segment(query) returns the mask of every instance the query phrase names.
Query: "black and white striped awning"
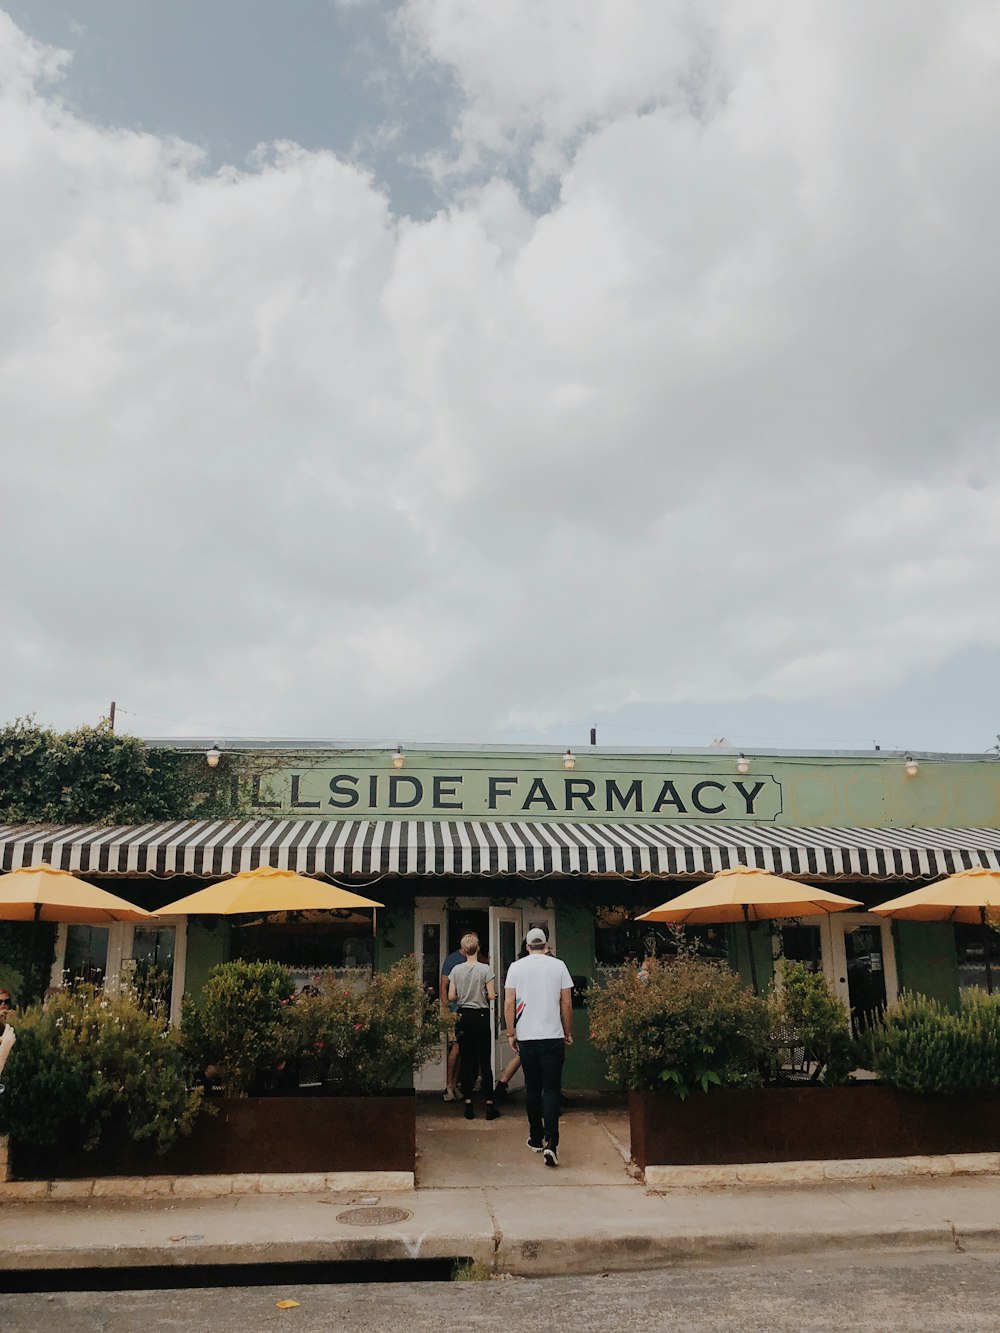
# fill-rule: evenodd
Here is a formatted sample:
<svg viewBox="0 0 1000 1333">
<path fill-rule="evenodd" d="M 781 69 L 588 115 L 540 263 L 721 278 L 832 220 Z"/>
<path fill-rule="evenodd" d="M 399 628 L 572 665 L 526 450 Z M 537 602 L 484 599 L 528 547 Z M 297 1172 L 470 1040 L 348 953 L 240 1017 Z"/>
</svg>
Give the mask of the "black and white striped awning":
<svg viewBox="0 0 1000 1333">
<path fill-rule="evenodd" d="M 931 878 L 974 866 L 1000 870 L 1000 829 L 875 829 L 741 825 L 617 823 L 551 823 L 516 821 L 373 820 L 347 821 L 288 820 L 198 821 L 107 828 L 91 826 L 0 826 L 0 853 L 3 872 L 44 861 L 68 871 L 109 876 L 220 878 L 265 864 L 326 876 L 428 875 L 447 876 L 702 876 L 741 863 L 778 873 L 819 878 Z"/>
</svg>

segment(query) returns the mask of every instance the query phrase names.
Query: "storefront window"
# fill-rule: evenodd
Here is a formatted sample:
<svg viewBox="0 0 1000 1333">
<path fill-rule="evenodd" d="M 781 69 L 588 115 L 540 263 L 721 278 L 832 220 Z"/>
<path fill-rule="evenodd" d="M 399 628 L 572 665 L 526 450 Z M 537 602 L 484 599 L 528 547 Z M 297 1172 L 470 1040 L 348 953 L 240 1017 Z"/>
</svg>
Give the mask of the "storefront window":
<svg viewBox="0 0 1000 1333">
<path fill-rule="evenodd" d="M 670 958 L 688 949 L 695 950 L 701 957 L 723 959 L 728 956 L 724 926 L 707 925 L 677 927 L 665 924 L 637 921 L 634 917 L 658 904 L 651 903 L 634 907 L 600 908 L 595 912 L 595 960 L 599 967 L 619 967 L 630 961 L 640 962 L 647 957 Z"/>
<path fill-rule="evenodd" d="M 994 982 L 1000 979 L 1000 948 L 1000 938 L 992 929 L 985 933 L 980 924 L 955 924 L 954 930 L 960 989 L 979 988 L 986 991 L 985 951 L 988 941 L 991 967 L 994 972 Z"/>
<path fill-rule="evenodd" d="M 330 972 L 349 976 L 353 981 L 370 975 L 373 967 L 373 940 L 371 915 L 341 909 L 323 912 L 280 913 L 234 928 L 232 935 L 232 957 L 251 961 L 275 961 L 292 970 L 298 989 L 314 984 L 314 977 Z"/>
<path fill-rule="evenodd" d="M 822 972 L 822 953 L 820 928 L 818 925 L 784 924 L 777 930 L 778 956 L 792 962 L 805 964 L 812 972 Z"/>
<path fill-rule="evenodd" d="M 142 927 L 136 926 L 134 930 L 130 968 L 133 982 L 139 994 L 152 1004 L 157 1003 L 169 1006 L 172 986 L 176 943 L 176 926 Z"/>
<path fill-rule="evenodd" d="M 99 985 L 103 982 L 107 965 L 108 943 L 108 928 L 88 925 L 68 925 L 66 929 L 66 947 L 64 963 L 64 974 L 67 984 L 72 985 L 82 982 Z"/>
</svg>

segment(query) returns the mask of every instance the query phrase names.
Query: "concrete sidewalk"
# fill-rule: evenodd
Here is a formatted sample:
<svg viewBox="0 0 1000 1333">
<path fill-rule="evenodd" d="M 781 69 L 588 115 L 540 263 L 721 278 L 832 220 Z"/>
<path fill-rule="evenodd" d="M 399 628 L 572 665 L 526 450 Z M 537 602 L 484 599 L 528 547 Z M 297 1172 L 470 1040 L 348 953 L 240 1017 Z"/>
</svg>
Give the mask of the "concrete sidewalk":
<svg viewBox="0 0 1000 1333">
<path fill-rule="evenodd" d="M 132 1203 L 106 1200 L 4 1204 L 0 1246 L 0 1269 L 17 1270 L 453 1258 L 475 1258 L 496 1271 L 527 1275 L 624 1271 L 687 1263 L 873 1248 L 1000 1249 L 1000 1183 L 994 1177 L 765 1190 L 716 1188 L 653 1195 L 635 1184 L 546 1186 L 541 1177 L 534 1186 L 433 1188 L 402 1196 L 315 1195 L 233 1196 L 223 1199 Z M 409 1215 L 381 1225 L 355 1225 L 343 1215 L 369 1207 L 393 1207 Z"/>
<path fill-rule="evenodd" d="M 1000 1178 L 992 1176 L 846 1181 L 764 1187 L 706 1187 L 647 1191 L 629 1168 L 628 1119 L 624 1108 L 581 1101 L 565 1114 L 559 1169 L 550 1170 L 525 1145 L 527 1127 L 522 1108 L 510 1106 L 497 1121 L 463 1120 L 459 1107 L 425 1099 L 418 1109 L 417 1190 L 405 1193 L 366 1192 L 246 1193 L 210 1198 L 87 1199 L 0 1203 L 0 1270 L 27 1270 L 471 1258 L 497 1271 L 525 1275 L 627 1271 L 688 1263 L 877 1248 L 1000 1249 Z"/>
<path fill-rule="evenodd" d="M 694 1262 L 726 1262 L 750 1257 L 883 1248 L 1000 1249 L 1000 1182 L 991 1176 L 869 1185 L 686 1190 L 655 1195 L 636 1185 L 528 1185 L 495 1188 L 427 1189 L 378 1197 L 347 1194 L 247 1194 L 214 1200 L 128 1202 L 108 1200 L 6 1204 L 1 1208 L 0 1269 L 144 1268 L 149 1266 L 474 1258 L 498 1272 L 531 1274 L 621 1272 Z M 397 1210 L 387 1222 L 378 1216 L 381 1208 Z"/>
</svg>

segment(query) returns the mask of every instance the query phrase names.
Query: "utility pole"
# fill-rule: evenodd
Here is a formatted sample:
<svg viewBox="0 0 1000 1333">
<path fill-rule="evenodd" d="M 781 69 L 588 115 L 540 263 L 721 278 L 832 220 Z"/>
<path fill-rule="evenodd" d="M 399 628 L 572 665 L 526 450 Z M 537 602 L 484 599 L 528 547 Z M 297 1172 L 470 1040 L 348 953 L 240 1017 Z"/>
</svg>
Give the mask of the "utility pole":
<svg viewBox="0 0 1000 1333">
<path fill-rule="evenodd" d="M 110 706 L 108 718 L 109 730 L 114 733 L 116 706 L 116 701 L 112 700 Z"/>
<path fill-rule="evenodd" d="M 590 746 L 596 746 L 597 742 L 597 731 L 596 727 L 591 727 L 590 732 Z"/>
</svg>

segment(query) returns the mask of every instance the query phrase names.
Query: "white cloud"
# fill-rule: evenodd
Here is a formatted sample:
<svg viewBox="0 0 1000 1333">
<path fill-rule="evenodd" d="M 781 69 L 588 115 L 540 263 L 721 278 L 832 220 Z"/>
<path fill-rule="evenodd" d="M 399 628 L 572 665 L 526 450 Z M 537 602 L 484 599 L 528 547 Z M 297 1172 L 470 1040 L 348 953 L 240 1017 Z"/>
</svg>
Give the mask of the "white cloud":
<svg viewBox="0 0 1000 1333">
<path fill-rule="evenodd" d="M 68 723 L 116 698 L 148 715 L 285 733 L 481 736 L 498 726 L 546 725 L 636 700 L 861 699 L 974 644 L 1000 641 L 997 525 L 1000 187 L 994 169 L 993 127 L 1000 117 L 1000 26 L 986 4 L 805 7 L 765 0 L 728 6 L 599 1 L 473 7 L 470 0 L 410 0 L 403 10 L 409 50 L 448 66 L 463 97 L 453 156 L 466 175 L 430 221 L 397 220 L 372 178 L 348 162 L 281 143 L 253 163 L 210 175 L 191 145 L 88 123 L 61 105 L 51 85 L 63 62 L 0 17 L 0 292 L 0 429 L 7 500 L 2 533 L 6 707 Z M 535 217 L 510 183 L 527 161 L 536 180 L 555 172 L 558 205 Z"/>
</svg>

